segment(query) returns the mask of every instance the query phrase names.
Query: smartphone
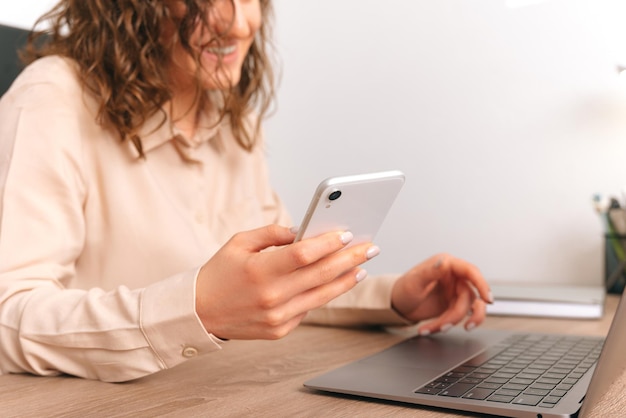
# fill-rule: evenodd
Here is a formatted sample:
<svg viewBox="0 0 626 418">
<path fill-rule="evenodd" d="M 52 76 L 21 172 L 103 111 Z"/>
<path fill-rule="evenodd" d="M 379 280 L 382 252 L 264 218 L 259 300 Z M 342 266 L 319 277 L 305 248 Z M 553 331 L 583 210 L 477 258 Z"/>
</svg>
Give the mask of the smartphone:
<svg viewBox="0 0 626 418">
<path fill-rule="evenodd" d="M 350 245 L 365 242 L 371 242 L 378 231 L 401 189 L 405 180 L 405 176 L 400 170 L 371 173 L 327 178 L 319 184 L 299 228 L 295 241 L 316 236 L 326 232 L 335 231 L 350 231 L 355 236 Z"/>
</svg>

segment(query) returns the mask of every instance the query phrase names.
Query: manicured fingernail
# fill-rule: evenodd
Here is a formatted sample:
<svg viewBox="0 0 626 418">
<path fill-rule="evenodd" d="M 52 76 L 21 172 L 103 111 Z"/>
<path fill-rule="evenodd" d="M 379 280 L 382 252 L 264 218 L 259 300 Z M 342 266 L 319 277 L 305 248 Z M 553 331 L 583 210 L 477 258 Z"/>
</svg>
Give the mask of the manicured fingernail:
<svg viewBox="0 0 626 418">
<path fill-rule="evenodd" d="M 367 271 L 363 269 L 360 269 L 356 275 L 356 280 L 357 282 L 361 282 L 363 280 L 367 277 Z"/>
<path fill-rule="evenodd" d="M 439 257 L 434 266 L 435 269 L 437 269 L 441 266 L 443 262 L 442 257 Z"/>
<path fill-rule="evenodd" d="M 353 238 L 354 238 L 352 233 L 349 231 L 345 231 L 347 232 L 343 232 L 340 237 L 342 243 L 345 245 L 351 242 Z"/>
<path fill-rule="evenodd" d="M 299 229 L 299 227 L 297 226 L 293 226 L 289 228 L 289 230 L 293 235 L 294 233 L 294 235 L 298 233 Z"/>
<path fill-rule="evenodd" d="M 472 322 L 471 322 L 469 323 L 465 326 L 465 329 L 468 331 L 470 331 L 476 327 L 476 324 Z"/>
<path fill-rule="evenodd" d="M 426 329 L 422 330 L 420 330 L 419 333 L 420 336 L 426 336 L 430 335 L 430 331 Z"/>
<path fill-rule="evenodd" d="M 370 259 L 376 256 L 380 253 L 380 248 L 377 246 L 372 246 L 367 250 L 366 255 L 367 259 Z"/>
<path fill-rule="evenodd" d="M 451 329 L 453 325 L 449 323 L 444 325 L 441 328 L 441 332 L 445 332 Z"/>
</svg>

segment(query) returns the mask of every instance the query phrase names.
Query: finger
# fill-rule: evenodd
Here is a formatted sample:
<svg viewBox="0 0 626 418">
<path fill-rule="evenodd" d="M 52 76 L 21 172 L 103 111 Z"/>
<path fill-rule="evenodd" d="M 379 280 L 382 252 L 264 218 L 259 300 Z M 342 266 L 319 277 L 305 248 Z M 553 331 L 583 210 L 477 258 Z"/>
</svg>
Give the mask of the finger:
<svg viewBox="0 0 626 418">
<path fill-rule="evenodd" d="M 465 329 L 469 331 L 479 325 L 483 322 L 486 316 L 486 306 L 485 302 L 481 299 L 475 299 L 472 305 L 472 310 L 470 315 L 465 324 Z"/>
<path fill-rule="evenodd" d="M 274 260 L 279 265 L 279 269 L 285 271 L 291 271 L 308 266 L 344 248 L 353 238 L 353 234 L 348 231 L 334 231 L 315 237 L 293 243 L 276 251 L 277 256 Z"/>
<path fill-rule="evenodd" d="M 420 280 L 416 281 L 423 287 L 431 287 L 433 283 L 440 281 L 444 277 L 446 277 L 453 273 L 452 268 L 457 259 L 447 254 L 439 254 L 429 258 L 423 262 L 414 267 L 412 273 L 420 277 Z"/>
<path fill-rule="evenodd" d="M 460 322 L 467 317 L 467 313 L 471 309 L 475 296 L 471 288 L 464 282 L 457 282 L 455 286 L 455 295 L 449 300 L 449 304 L 445 311 L 438 317 L 427 324 L 419 328 L 418 332 L 422 335 L 427 335 L 436 332 L 444 332 Z"/>
<path fill-rule="evenodd" d="M 289 228 L 277 225 L 270 225 L 248 231 L 238 233 L 233 236 L 231 241 L 237 245 L 251 252 L 258 252 L 273 246 L 281 246 L 289 244 L 293 242 L 295 235 L 291 229 Z"/>
<path fill-rule="evenodd" d="M 379 252 L 379 248 L 371 244 L 360 244 L 332 254 L 314 263 L 296 270 L 289 275 L 288 279 L 283 282 L 283 288 L 288 292 L 294 295 L 313 289 L 331 282 L 335 281 L 346 273 L 354 270 L 358 266 L 369 260 Z M 364 278 L 353 275 L 350 280 L 355 284 Z"/>
<path fill-rule="evenodd" d="M 337 297 L 353 288 L 356 284 L 367 276 L 367 272 L 363 269 L 359 268 L 354 268 L 342 274 L 334 280 L 325 284 L 298 294 L 283 304 L 263 314 L 258 321 L 260 329 L 264 330 L 262 338 L 269 339 L 276 339 L 281 338 L 290 332 L 299 324 L 309 311 L 316 309 L 326 304 Z"/>
<path fill-rule="evenodd" d="M 292 331 L 299 325 L 306 315 L 306 311 L 295 316 L 291 317 L 283 323 L 271 325 L 266 328 L 260 328 L 265 330 L 263 335 L 257 338 L 268 339 L 270 340 L 282 338 L 288 334 Z"/>
<path fill-rule="evenodd" d="M 365 278 L 367 273 L 364 269 L 357 267 L 349 270 L 339 276 L 333 280 L 329 282 L 313 288 L 299 294 L 293 298 L 285 305 L 287 310 L 293 315 L 313 310 L 325 305 L 332 300 L 353 288 L 357 283 Z"/>
<path fill-rule="evenodd" d="M 443 256 L 442 264 L 446 264 L 444 268 L 448 269 L 457 278 L 461 278 L 468 281 L 478 292 L 479 295 L 482 300 L 488 303 L 493 303 L 493 297 L 490 288 L 477 267 L 467 261 L 448 256 Z"/>
<path fill-rule="evenodd" d="M 460 279 L 467 280 L 478 293 L 481 299 L 488 303 L 493 303 L 493 296 L 489 286 L 477 267 L 470 263 L 464 260 L 456 258 L 447 254 L 440 254 L 430 258 L 426 263 L 433 269 L 441 271 L 441 274 L 450 274 L 456 279 Z M 430 279 L 433 280 L 438 276 L 431 276 Z"/>
<path fill-rule="evenodd" d="M 395 298 L 396 306 L 400 311 L 409 312 L 415 308 L 415 304 L 424 301 L 432 297 L 432 293 L 445 273 L 441 268 L 442 263 L 440 255 L 431 257 L 423 262 L 416 265 L 403 276 L 411 279 L 402 281 L 404 287 L 401 291 L 401 295 L 411 295 L 411 298 L 405 297 Z M 401 306 L 403 302 L 405 306 Z"/>
</svg>

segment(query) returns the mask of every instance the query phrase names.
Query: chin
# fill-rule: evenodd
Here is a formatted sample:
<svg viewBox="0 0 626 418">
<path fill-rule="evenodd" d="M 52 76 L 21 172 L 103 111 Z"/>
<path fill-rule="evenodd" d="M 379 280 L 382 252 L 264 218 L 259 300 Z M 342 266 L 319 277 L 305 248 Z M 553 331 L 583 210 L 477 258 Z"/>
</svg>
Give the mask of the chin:
<svg viewBox="0 0 626 418">
<path fill-rule="evenodd" d="M 216 81 L 214 75 L 210 74 L 205 75 L 203 84 L 206 89 L 213 90 L 227 90 L 238 84 L 241 78 L 241 71 L 225 71 L 223 70 L 218 72 Z"/>
</svg>

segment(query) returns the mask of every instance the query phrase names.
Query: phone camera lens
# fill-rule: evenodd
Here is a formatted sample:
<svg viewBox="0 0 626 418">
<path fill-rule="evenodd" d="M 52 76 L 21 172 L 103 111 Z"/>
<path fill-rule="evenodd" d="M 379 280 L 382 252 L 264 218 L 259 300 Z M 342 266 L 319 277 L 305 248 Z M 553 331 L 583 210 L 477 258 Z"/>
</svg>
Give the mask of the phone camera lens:
<svg viewBox="0 0 626 418">
<path fill-rule="evenodd" d="M 331 192 L 328 197 L 329 200 L 332 201 L 339 199 L 342 193 L 340 190 L 336 190 L 332 192 Z"/>
</svg>

